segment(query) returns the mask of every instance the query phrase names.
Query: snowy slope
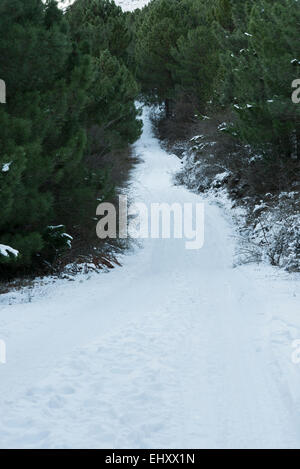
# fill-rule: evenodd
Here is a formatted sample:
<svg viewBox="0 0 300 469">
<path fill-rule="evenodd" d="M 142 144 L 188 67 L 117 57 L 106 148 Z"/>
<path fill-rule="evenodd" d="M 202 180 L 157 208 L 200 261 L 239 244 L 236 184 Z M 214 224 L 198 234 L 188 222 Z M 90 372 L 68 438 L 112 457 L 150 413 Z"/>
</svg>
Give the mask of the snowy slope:
<svg viewBox="0 0 300 469">
<path fill-rule="evenodd" d="M 123 11 L 133 11 L 138 8 L 142 8 L 151 0 L 115 0 L 116 4 L 122 7 Z M 74 2 L 74 0 L 62 0 L 58 3 L 63 9 Z"/>
<path fill-rule="evenodd" d="M 150 0 L 116 0 L 115 3 L 122 7 L 123 11 L 133 11 L 138 8 L 142 8 L 147 4 L 148 4 Z"/>
<path fill-rule="evenodd" d="M 186 251 L 183 240 L 147 240 L 130 255 L 123 256 L 123 267 L 83 282 L 79 279 L 72 283 L 63 281 L 49 288 L 45 296 L 35 295 L 29 303 L 18 304 L 18 294 L 15 299 L 4 295 L 0 312 L 0 338 L 7 344 L 7 364 L 0 366 L 0 447 L 45 448 L 259 448 L 300 448 L 300 367 L 291 362 L 292 340 L 300 337 L 300 278 L 291 279 L 271 268 L 253 267 L 233 268 L 234 231 L 219 208 L 206 202 L 206 240 L 203 250 Z M 131 193 L 136 201 L 153 202 L 200 202 L 200 197 L 172 184 L 172 176 L 180 167 L 179 159 L 163 151 L 152 133 L 147 108 L 144 112 L 144 134 L 134 147 L 141 162 L 134 171 Z M 12 304 L 4 304 L 9 297 Z"/>
</svg>

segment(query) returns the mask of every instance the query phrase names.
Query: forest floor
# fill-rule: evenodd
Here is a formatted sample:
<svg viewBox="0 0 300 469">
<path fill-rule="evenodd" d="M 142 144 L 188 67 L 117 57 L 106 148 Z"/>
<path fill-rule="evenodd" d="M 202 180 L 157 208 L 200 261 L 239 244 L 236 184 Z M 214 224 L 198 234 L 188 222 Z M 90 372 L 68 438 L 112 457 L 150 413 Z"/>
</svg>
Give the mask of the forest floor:
<svg viewBox="0 0 300 469">
<path fill-rule="evenodd" d="M 205 203 L 205 242 L 201 250 L 186 250 L 185 239 L 144 239 L 119 259 L 122 265 L 105 274 L 78 275 L 73 282 L 61 279 L 52 283 L 3 294 L 0 300 L 0 340 L 6 343 L 6 364 L 0 364 L 0 448 L 300 448 L 300 366 L 293 356 L 295 340 L 300 339 L 300 277 L 263 264 L 234 267 L 234 252 L 237 241 L 234 225 L 217 204 L 172 183 L 180 167 L 180 159 L 162 149 L 152 130 L 149 109 L 144 108 L 144 133 L 133 149 L 140 162 L 133 171 L 130 192 L 131 198 L 148 206 L 153 203 Z"/>
</svg>

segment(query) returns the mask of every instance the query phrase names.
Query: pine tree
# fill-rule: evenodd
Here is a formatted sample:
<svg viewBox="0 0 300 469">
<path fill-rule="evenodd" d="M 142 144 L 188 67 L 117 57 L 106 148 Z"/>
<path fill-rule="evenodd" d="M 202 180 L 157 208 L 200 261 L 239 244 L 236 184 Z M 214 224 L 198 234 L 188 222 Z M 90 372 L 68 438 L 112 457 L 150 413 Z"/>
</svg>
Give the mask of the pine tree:
<svg viewBox="0 0 300 469">
<path fill-rule="evenodd" d="M 167 116 L 171 116 L 170 107 L 170 100 L 176 100 L 178 94 L 185 93 L 198 99 L 198 103 L 201 107 L 213 91 L 214 76 L 217 72 L 218 56 L 217 42 L 212 31 L 212 24 L 214 17 L 214 10 L 212 5 L 203 0 L 178 0 L 171 2 L 164 0 L 153 0 L 137 17 L 136 57 L 137 67 L 137 75 L 142 84 L 142 89 L 147 98 L 158 103 L 165 102 Z"/>
<path fill-rule="evenodd" d="M 1 183 L 6 189 L 7 196 L 1 197 L 1 210 L 6 216 L 0 220 L 0 240 L 5 244 L 11 245 L 20 251 L 19 264 L 28 264 L 31 260 L 32 256 L 43 248 L 42 230 L 53 208 L 53 196 L 47 187 L 47 182 L 54 168 L 54 161 L 43 153 L 43 142 L 50 129 L 48 115 L 51 111 L 48 107 L 46 96 L 52 83 L 57 77 L 54 70 L 61 72 L 68 55 L 68 48 L 64 54 L 65 40 L 63 30 L 45 23 L 48 6 L 52 8 L 55 2 L 50 2 L 45 6 L 38 0 L 29 0 L 25 2 L 18 0 L 9 1 L 5 0 L 0 4 L 0 27 L 2 40 L 0 47 L 0 68 L 7 87 L 7 103 L 1 113 L 1 161 L 10 163 L 9 171 L 0 173 Z M 62 21 L 62 15 L 58 12 L 58 26 Z"/>
<path fill-rule="evenodd" d="M 92 66 L 92 77 L 87 90 L 88 100 L 85 111 L 86 117 L 86 127 L 89 131 L 95 125 L 97 129 L 97 138 L 101 137 L 101 145 L 97 144 L 98 151 L 106 153 L 113 149 L 123 147 L 133 142 L 139 137 L 141 130 L 141 122 L 137 119 L 138 113 L 134 103 L 138 96 L 139 90 L 138 86 L 126 63 L 128 59 L 127 51 L 131 36 L 127 25 L 126 16 L 116 4 L 109 0 L 77 0 L 69 9 L 67 17 L 71 30 L 74 47 L 81 49 L 90 57 Z"/>
<path fill-rule="evenodd" d="M 20 252 L 19 257 L 0 255 L 1 274 L 23 269 L 31 269 L 56 258 L 58 251 L 69 248 L 70 240 L 64 231 L 77 231 L 79 227 L 89 223 L 95 212 L 98 193 L 104 200 L 112 189 L 106 170 L 95 170 L 87 162 L 91 146 L 91 128 L 96 125 L 101 129 L 101 145 L 105 152 L 133 143 L 139 135 L 141 128 L 134 102 L 138 93 L 138 86 L 125 65 L 129 36 L 124 14 L 113 2 L 106 0 L 77 1 L 66 15 L 59 9 L 55 0 L 3 0 L 0 4 L 0 59 L 1 79 L 5 80 L 7 88 L 7 104 L 0 107 L 0 208 L 2 216 L 0 222 L 0 244 L 8 245 Z M 85 15 L 82 23 L 81 12 Z"/>
<path fill-rule="evenodd" d="M 84 47 L 89 44 L 91 56 L 98 57 L 101 51 L 108 49 L 112 55 L 126 62 L 128 58 L 127 52 L 131 39 L 131 34 L 127 24 L 126 17 L 121 8 L 115 4 L 113 0 L 77 0 L 69 7 L 68 14 L 68 19 L 71 29 L 72 35 L 76 41 Z"/>
<path fill-rule="evenodd" d="M 300 74 L 299 65 L 300 50 L 298 41 L 300 10 L 298 3 L 293 0 L 279 0 L 275 2 L 268 0 L 253 2 L 247 2 L 242 5 L 237 1 L 233 9 L 233 21 L 236 27 L 232 33 L 226 32 L 221 41 L 225 48 L 222 58 L 224 77 L 222 92 L 223 102 L 232 103 L 238 118 L 236 129 L 238 134 L 242 140 L 255 146 L 265 155 L 278 155 L 288 157 L 299 154 L 298 142 L 299 138 L 299 107 L 293 105 L 291 98 L 291 83 Z"/>
<path fill-rule="evenodd" d="M 218 51 L 217 42 L 209 24 L 204 24 L 188 32 L 187 36 L 181 36 L 177 42 L 176 47 L 172 49 L 172 53 L 175 63 L 172 67 L 172 75 L 178 91 L 196 98 L 198 106 L 203 110 L 206 106 L 207 102 L 212 96 L 215 82 L 218 71 Z"/>
<path fill-rule="evenodd" d="M 107 152 L 115 148 L 121 148 L 130 143 L 134 143 L 140 134 L 141 128 L 141 122 L 137 120 L 137 110 L 135 106 L 134 101 L 138 94 L 139 90 L 137 83 L 131 73 L 123 63 L 122 63 L 107 50 L 100 53 L 99 58 L 93 58 L 93 79 L 89 91 L 89 102 L 87 107 L 88 121 L 89 128 L 93 125 L 97 125 L 102 135 L 102 143 L 103 151 Z"/>
<path fill-rule="evenodd" d="M 96 207 L 96 183 L 91 184 L 92 177 L 84 163 L 87 139 L 84 123 L 85 108 L 88 100 L 87 88 L 92 78 L 92 66 L 90 58 L 82 54 L 73 54 L 73 47 L 67 24 L 55 1 L 49 0 L 45 4 L 40 0 L 3 0 L 0 6 L 0 27 L 2 40 L 0 46 L 0 65 L 2 76 L 7 86 L 7 104 L 1 107 L 0 116 L 0 144 L 1 148 L 0 167 L 0 208 L 2 216 L 0 222 L 0 243 L 11 246 L 20 252 L 19 258 L 15 259 L 12 268 L 25 268 L 41 262 L 51 250 L 49 246 L 50 239 L 47 235 L 48 225 L 67 224 L 73 216 L 79 218 L 81 214 L 91 214 L 84 205 L 89 199 Z M 7 258 L 0 257 L 0 263 L 6 263 L 3 271 L 7 272 Z M 84 223 L 85 217 L 79 220 Z"/>
<path fill-rule="evenodd" d="M 147 94 L 151 99 L 157 102 L 165 102 L 167 115 L 169 115 L 169 101 L 174 95 L 174 82 L 171 71 L 172 64 L 174 63 L 171 51 L 175 45 L 180 36 L 184 31 L 184 26 L 180 0 L 175 0 L 171 2 L 167 0 L 154 0 L 145 10 L 137 27 L 136 53 L 137 71 L 137 75 L 142 84 L 143 92 Z"/>
</svg>

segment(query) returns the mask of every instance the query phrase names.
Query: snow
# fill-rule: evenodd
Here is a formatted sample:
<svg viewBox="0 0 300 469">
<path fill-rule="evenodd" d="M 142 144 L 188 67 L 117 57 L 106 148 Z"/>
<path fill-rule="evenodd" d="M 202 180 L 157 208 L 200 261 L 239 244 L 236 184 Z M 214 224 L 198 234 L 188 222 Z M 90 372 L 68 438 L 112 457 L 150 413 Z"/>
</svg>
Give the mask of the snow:
<svg viewBox="0 0 300 469">
<path fill-rule="evenodd" d="M 49 227 L 48 225 L 48 229 L 52 230 L 55 231 L 53 230 L 58 230 L 65 227 L 63 226 L 65 225 L 60 225 L 54 226 L 50 225 Z"/>
<path fill-rule="evenodd" d="M 19 255 L 19 252 L 11 247 L 6 245 L 0 244 L 0 255 L 1 255 L 5 257 L 9 257 L 10 254 L 16 257 Z"/>
<path fill-rule="evenodd" d="M 142 8 L 149 3 L 150 0 L 116 0 L 115 3 L 120 6 L 122 7 L 123 11 L 133 11 L 138 8 Z"/>
<path fill-rule="evenodd" d="M 138 8 L 142 8 L 149 3 L 150 0 L 115 0 L 116 4 L 122 7 L 123 11 L 133 11 Z M 74 2 L 74 0 L 62 0 L 59 2 L 59 6 L 64 9 L 65 8 Z"/>
<path fill-rule="evenodd" d="M 4 173 L 9 171 L 10 169 L 10 167 L 12 163 L 12 161 L 7 163 L 6 163 L 2 165 L 2 170 L 0 171 L 4 172 Z"/>
<path fill-rule="evenodd" d="M 63 232 L 62 237 L 66 238 L 71 241 L 73 240 L 73 237 L 67 233 L 64 233 Z"/>
<path fill-rule="evenodd" d="M 197 141 L 204 138 L 204 136 L 202 135 L 196 135 L 198 136 L 195 136 L 189 140 L 192 142 Z"/>
<path fill-rule="evenodd" d="M 217 174 L 214 179 L 215 182 L 222 182 L 227 178 L 229 177 L 231 173 L 228 171 L 224 171 L 224 172 Z"/>
<path fill-rule="evenodd" d="M 205 246 L 199 251 L 184 250 L 185 240 L 143 240 L 132 251 L 119 259 L 123 266 L 117 267 L 108 274 L 80 276 L 72 282 L 61 280 L 47 286 L 40 285 L 28 292 L 28 302 L 24 302 L 24 290 L 2 295 L 0 315 L 0 339 L 6 342 L 7 364 L 0 366 L 0 448 L 300 448 L 300 368 L 292 360 L 295 343 L 300 337 L 300 278 L 267 266 L 248 265 L 234 268 L 235 232 L 230 218 L 212 201 L 173 184 L 173 176 L 181 167 L 179 159 L 163 150 L 153 135 L 149 118 L 149 109 L 143 110 L 144 132 L 134 149 L 139 161 L 133 173 L 130 194 L 136 202 L 205 203 Z"/>
</svg>

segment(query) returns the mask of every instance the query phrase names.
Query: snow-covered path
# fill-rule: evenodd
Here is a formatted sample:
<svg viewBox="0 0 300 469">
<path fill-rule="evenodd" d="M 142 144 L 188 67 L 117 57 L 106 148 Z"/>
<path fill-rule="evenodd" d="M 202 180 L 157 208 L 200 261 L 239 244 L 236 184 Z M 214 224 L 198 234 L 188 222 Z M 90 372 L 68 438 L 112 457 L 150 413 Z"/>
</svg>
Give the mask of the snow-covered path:
<svg viewBox="0 0 300 469">
<path fill-rule="evenodd" d="M 206 202 L 205 245 L 200 251 L 187 251 L 182 240 L 147 240 L 131 254 L 123 257 L 123 267 L 83 282 L 59 282 L 43 296 L 34 297 L 31 303 L 3 305 L 0 311 L 0 338 L 7 344 L 7 363 L 0 366 L 0 447 L 49 448 L 252 448 L 288 447 L 300 448 L 300 367 L 291 363 L 291 341 L 300 337 L 299 281 L 271 278 L 273 269 L 232 268 L 234 244 L 233 230 L 219 208 Z M 134 171 L 131 193 L 135 201 L 152 202 L 200 202 L 200 197 L 172 184 L 172 176 L 180 167 L 179 159 L 163 151 L 152 134 L 147 108 L 144 112 L 144 132 L 135 149 L 142 161 Z"/>
</svg>

